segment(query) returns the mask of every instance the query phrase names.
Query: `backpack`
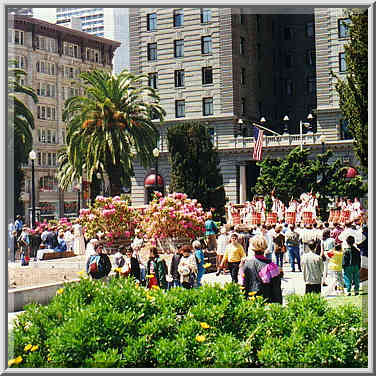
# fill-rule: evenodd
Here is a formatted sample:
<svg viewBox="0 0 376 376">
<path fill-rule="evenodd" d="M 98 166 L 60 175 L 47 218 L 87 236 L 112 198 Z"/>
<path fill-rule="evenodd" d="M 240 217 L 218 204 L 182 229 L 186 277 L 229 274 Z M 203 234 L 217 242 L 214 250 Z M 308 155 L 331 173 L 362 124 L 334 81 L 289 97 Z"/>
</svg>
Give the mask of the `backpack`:
<svg viewBox="0 0 376 376">
<path fill-rule="evenodd" d="M 99 273 L 103 273 L 104 272 L 103 261 L 102 257 L 99 255 L 91 255 L 90 258 L 89 262 L 89 266 L 88 270 L 90 275 L 95 275 Z"/>
<path fill-rule="evenodd" d="M 260 278 L 263 283 L 270 283 L 272 279 L 280 274 L 280 271 L 278 267 L 275 263 L 271 262 L 263 267 L 259 272 L 258 274 Z"/>
</svg>

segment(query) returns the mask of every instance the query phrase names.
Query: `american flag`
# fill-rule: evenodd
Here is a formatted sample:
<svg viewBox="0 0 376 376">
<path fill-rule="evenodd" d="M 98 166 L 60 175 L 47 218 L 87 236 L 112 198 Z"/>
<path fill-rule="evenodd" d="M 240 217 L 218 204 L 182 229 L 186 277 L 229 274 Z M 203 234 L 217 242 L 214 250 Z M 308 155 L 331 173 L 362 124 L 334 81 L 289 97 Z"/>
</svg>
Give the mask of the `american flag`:
<svg viewBox="0 0 376 376">
<path fill-rule="evenodd" d="M 254 148 L 253 157 L 254 160 L 261 160 L 262 158 L 263 137 L 263 135 L 264 131 L 256 127 L 254 127 L 254 137 L 256 141 Z"/>
</svg>

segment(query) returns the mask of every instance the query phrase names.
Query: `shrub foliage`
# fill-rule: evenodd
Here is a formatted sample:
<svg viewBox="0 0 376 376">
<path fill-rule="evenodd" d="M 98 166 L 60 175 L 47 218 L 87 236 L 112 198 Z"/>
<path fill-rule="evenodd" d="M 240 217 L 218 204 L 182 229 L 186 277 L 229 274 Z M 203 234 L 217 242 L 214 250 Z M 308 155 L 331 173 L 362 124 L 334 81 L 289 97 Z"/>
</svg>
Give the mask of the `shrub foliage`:
<svg viewBox="0 0 376 376">
<path fill-rule="evenodd" d="M 245 299 L 244 294 L 240 287 L 234 284 L 207 286 L 191 290 L 176 288 L 166 292 L 159 290 L 150 291 L 137 285 L 132 279 L 118 279 L 114 278 L 108 284 L 83 278 L 79 283 L 67 284 L 47 307 L 34 304 L 28 305 L 25 312 L 16 319 L 14 328 L 9 337 L 12 352 L 9 358 L 11 367 L 44 368 L 161 368 L 165 367 L 182 368 L 284 368 L 303 367 L 312 368 L 367 367 L 368 357 L 368 347 L 367 328 L 363 327 L 360 309 L 352 306 L 330 307 L 324 299 L 312 294 L 304 296 L 289 296 L 287 306 L 266 303 L 260 298 Z"/>
</svg>

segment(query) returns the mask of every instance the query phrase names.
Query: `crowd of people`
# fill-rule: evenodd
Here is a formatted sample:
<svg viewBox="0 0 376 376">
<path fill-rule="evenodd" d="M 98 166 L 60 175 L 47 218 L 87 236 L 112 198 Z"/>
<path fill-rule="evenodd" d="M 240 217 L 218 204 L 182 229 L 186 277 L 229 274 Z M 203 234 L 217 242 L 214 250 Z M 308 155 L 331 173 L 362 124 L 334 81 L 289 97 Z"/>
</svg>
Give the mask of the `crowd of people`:
<svg viewBox="0 0 376 376">
<path fill-rule="evenodd" d="M 216 275 L 229 272 L 232 282 L 243 285 L 246 294 L 260 295 L 272 302 L 282 302 L 281 282 L 286 264 L 290 267 L 290 272 L 302 272 L 307 292 L 321 293 L 323 286 L 328 286 L 328 291 L 339 294 L 350 294 L 354 285 L 354 294 L 359 294 L 360 272 L 367 269 L 368 245 L 368 229 L 360 220 L 348 221 L 344 224 L 315 222 L 311 224 L 290 224 L 284 223 L 252 225 L 246 230 L 241 226 L 223 226 L 218 228 L 209 211 L 205 225 L 205 236 L 177 249 L 169 261 L 154 247 L 150 249 L 150 256 L 147 261 L 141 260 L 140 251 L 144 245 L 144 241 L 136 236 L 131 246 L 118 249 L 113 259 L 113 265 L 100 239 L 92 239 L 85 242 L 81 229 L 75 224 L 65 231 L 57 226 L 47 225 L 41 233 L 30 230 L 22 222 L 22 218 L 17 217 L 13 227 L 9 229 L 20 251 L 24 258 L 37 257 L 38 250 L 49 249 L 59 252 L 73 249 L 76 254 L 87 254 L 86 272 L 95 279 L 105 278 L 113 268 L 119 277 L 131 276 L 149 288 L 157 286 L 163 290 L 181 286 L 185 288 L 200 287 L 206 268 L 204 251 L 216 254 Z"/>
<path fill-rule="evenodd" d="M 30 259 L 41 259 L 45 253 L 54 252 L 72 252 L 77 255 L 85 255 L 86 245 L 81 225 L 77 222 L 66 226 L 50 223 L 41 223 L 34 229 L 24 224 L 21 216 L 17 215 L 14 224 L 12 221 L 8 226 L 8 238 L 9 258 L 12 263 L 17 260 L 21 260 L 22 265 L 27 265 Z"/>
</svg>

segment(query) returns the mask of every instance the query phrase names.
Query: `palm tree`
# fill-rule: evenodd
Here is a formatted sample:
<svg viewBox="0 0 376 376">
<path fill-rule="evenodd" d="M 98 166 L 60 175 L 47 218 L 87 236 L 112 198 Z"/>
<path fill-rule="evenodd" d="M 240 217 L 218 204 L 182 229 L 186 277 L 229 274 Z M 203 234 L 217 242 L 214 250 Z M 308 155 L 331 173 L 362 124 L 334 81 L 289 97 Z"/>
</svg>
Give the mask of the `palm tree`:
<svg viewBox="0 0 376 376">
<path fill-rule="evenodd" d="M 156 145 L 159 134 L 157 127 L 151 120 L 152 116 L 162 121 L 166 113 L 159 104 L 159 96 L 155 90 L 141 83 L 148 77 L 144 75 L 134 75 L 125 70 L 116 76 L 109 72 L 97 70 L 80 74 L 84 84 L 85 95 L 72 97 L 65 102 L 63 114 L 63 119 L 67 124 L 67 145 L 66 156 L 61 159 L 66 162 L 60 168 L 61 176 L 66 175 L 60 184 L 63 188 L 71 179 L 67 176 L 81 175 L 86 171 L 90 181 L 97 172 L 107 173 L 110 183 L 111 196 L 120 194 L 122 185 L 130 185 L 130 178 L 134 175 L 133 162 L 136 154 L 141 164 L 145 167 L 150 166 L 153 161 L 152 150 Z M 62 173 L 64 169 L 67 174 Z"/>
<path fill-rule="evenodd" d="M 27 75 L 25 71 L 18 68 L 16 60 L 8 60 L 8 142 L 10 161 L 14 163 L 12 170 L 14 173 L 14 188 L 14 213 L 23 213 L 23 206 L 20 200 L 21 187 L 24 176 L 21 167 L 22 163 L 26 163 L 28 159 L 28 155 L 32 148 L 33 141 L 31 129 L 34 129 L 34 118 L 32 112 L 17 95 L 25 95 L 31 97 L 35 104 L 39 100 L 32 88 L 26 86 L 21 83 L 21 78 Z"/>
</svg>

